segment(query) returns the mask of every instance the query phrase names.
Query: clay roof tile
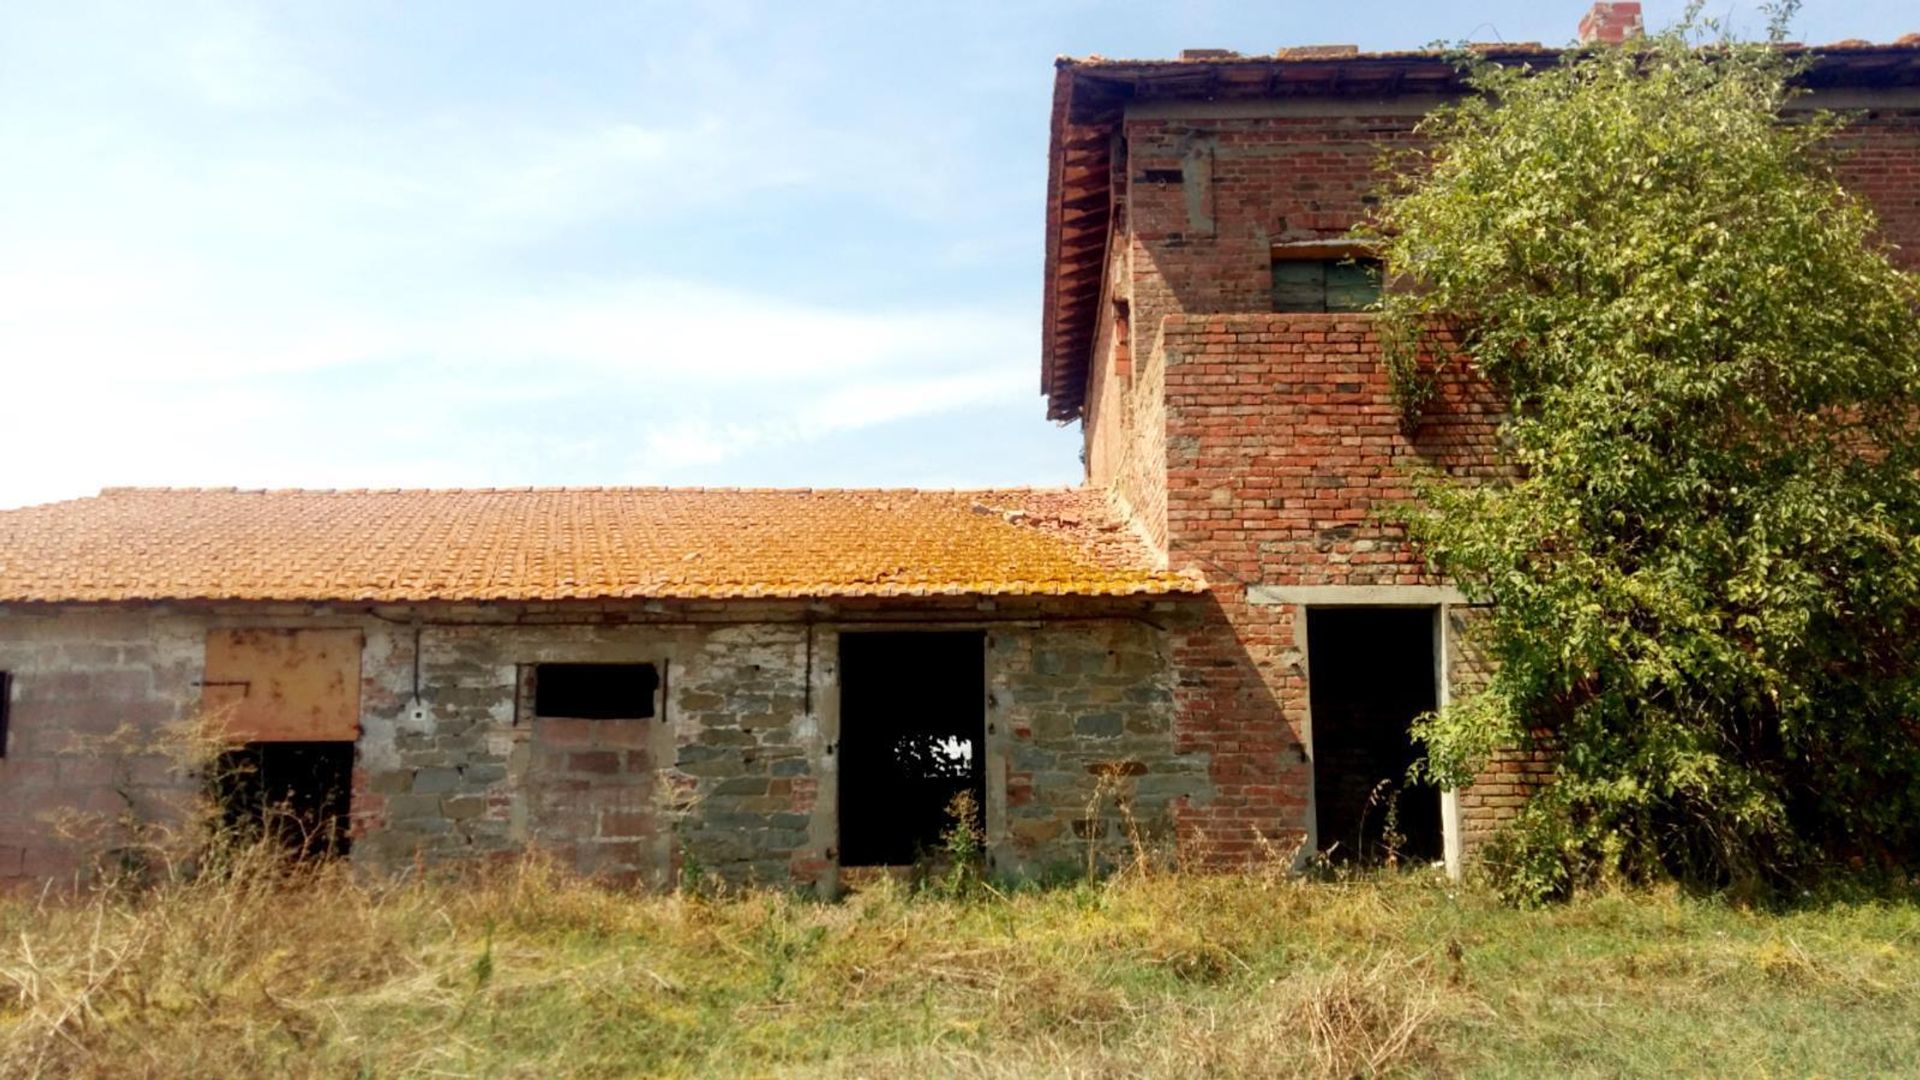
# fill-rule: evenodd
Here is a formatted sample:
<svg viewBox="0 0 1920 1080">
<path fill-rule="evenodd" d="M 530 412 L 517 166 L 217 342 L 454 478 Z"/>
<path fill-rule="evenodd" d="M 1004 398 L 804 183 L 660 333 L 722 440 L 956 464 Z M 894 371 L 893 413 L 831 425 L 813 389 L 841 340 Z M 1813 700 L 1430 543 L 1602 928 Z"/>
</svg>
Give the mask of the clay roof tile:
<svg viewBox="0 0 1920 1080">
<path fill-rule="evenodd" d="M 949 491 L 584 488 L 359 491 L 111 488 L 94 497 L 0 512 L 0 602 L 93 602 L 127 600 L 379 601 L 384 602 L 661 598 L 700 599 L 957 595 L 1143 595 L 1200 591 L 1200 581 L 1158 569 L 1097 491 L 1058 489 Z"/>
</svg>

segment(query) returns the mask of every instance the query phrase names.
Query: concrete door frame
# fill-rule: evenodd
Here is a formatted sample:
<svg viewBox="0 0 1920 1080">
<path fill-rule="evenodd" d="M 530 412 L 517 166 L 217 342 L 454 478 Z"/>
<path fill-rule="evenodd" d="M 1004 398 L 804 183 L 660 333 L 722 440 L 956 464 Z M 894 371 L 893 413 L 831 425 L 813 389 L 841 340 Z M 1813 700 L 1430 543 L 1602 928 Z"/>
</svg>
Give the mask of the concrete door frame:
<svg viewBox="0 0 1920 1080">
<path fill-rule="evenodd" d="M 809 633 L 817 635 L 809 646 L 807 681 L 812 690 L 813 718 L 821 751 L 814 764 L 820 779 L 812 835 L 830 851 L 830 867 L 823 880 L 824 895 L 839 895 L 841 868 L 839 744 L 841 740 L 841 698 L 840 641 L 842 634 L 875 633 L 980 632 L 983 636 L 982 661 L 982 750 L 986 779 L 982 815 L 990 868 L 994 862 L 993 854 L 1007 833 L 1005 769 L 1010 747 L 1000 701 L 993 691 L 995 631 L 1011 628 L 1042 626 L 1044 619 L 865 620 L 844 618 L 809 620 Z"/>
<path fill-rule="evenodd" d="M 1439 708 L 1445 708 L 1450 702 L 1449 625 L 1451 607 L 1469 603 L 1463 593 L 1453 587 L 1400 585 L 1358 586 L 1323 585 L 1317 586 L 1249 586 L 1247 597 L 1250 604 L 1284 606 L 1292 609 L 1295 641 L 1301 671 L 1309 688 L 1302 706 L 1303 723 L 1300 737 L 1310 764 L 1307 789 L 1305 857 L 1319 850 L 1316 791 L 1316 779 L 1310 763 L 1314 761 L 1310 655 L 1307 612 L 1313 608 L 1421 608 L 1431 610 L 1433 621 L 1435 700 Z M 1449 787 L 1440 791 L 1443 860 L 1447 876 L 1457 879 L 1461 874 L 1463 854 L 1459 791 Z"/>
</svg>

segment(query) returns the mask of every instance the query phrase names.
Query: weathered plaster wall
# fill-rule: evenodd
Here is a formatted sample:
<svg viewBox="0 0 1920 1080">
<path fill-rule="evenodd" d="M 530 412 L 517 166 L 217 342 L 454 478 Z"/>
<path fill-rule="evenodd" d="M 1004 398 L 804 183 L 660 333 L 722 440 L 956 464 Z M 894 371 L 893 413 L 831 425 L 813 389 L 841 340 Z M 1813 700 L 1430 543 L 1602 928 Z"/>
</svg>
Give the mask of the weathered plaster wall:
<svg viewBox="0 0 1920 1080">
<path fill-rule="evenodd" d="M 1164 369 L 1156 350 L 1134 351 L 1130 317 L 1123 325 L 1116 316 L 1116 304 L 1126 304 L 1132 279 L 1126 268 L 1124 236 L 1116 236 L 1093 351 L 1085 428 L 1085 461 L 1088 484 L 1108 490 L 1156 554 L 1164 556 L 1166 548 L 1166 471 Z"/>
<path fill-rule="evenodd" d="M 587 872 L 663 885 L 687 860 L 728 879 L 834 887 L 837 837 L 837 632 L 842 629 L 972 627 L 987 631 L 988 840 L 997 868 L 1020 873 L 1083 860 L 1089 842 L 1115 841 L 1125 814 L 1159 832 L 1185 807 L 1211 798 L 1204 757 L 1175 748 L 1165 629 L 1187 617 L 1177 602 L 1057 600 L 1027 605 L 935 600 L 857 605 L 758 604 L 442 607 L 369 611 L 275 607 L 14 611 L 0 612 L 0 669 L 14 672 L 13 742 L 0 768 L 0 880 L 67 875 L 81 869 L 81 851 L 55 837 L 43 815 L 68 808 L 111 815 L 136 797 L 144 814 L 175 815 L 197 790 L 197 779 L 154 756 L 87 756 L 74 740 L 126 725 L 145 733 L 198 717 L 205 634 L 214 627 L 355 628 L 364 636 L 353 815 L 354 861 L 384 871 L 515 858 L 531 849 Z M 598 721 L 534 717 L 525 671 L 538 662 L 654 662 L 664 675 L 658 715 L 648 720 Z M 1089 818 L 1106 765 L 1121 779 Z"/>
</svg>

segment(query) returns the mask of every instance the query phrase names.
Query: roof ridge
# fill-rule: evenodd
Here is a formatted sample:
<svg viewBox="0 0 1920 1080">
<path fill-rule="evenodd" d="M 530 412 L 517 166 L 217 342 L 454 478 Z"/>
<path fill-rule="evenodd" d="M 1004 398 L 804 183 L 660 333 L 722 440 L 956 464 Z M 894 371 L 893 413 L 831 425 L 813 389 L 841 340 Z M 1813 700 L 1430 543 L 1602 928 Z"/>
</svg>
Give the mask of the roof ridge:
<svg viewBox="0 0 1920 1080">
<path fill-rule="evenodd" d="M 1018 485 L 975 487 L 855 486 L 813 486 L 767 487 L 715 485 L 614 485 L 537 485 L 453 487 L 288 487 L 278 488 L 223 486 L 120 485 L 102 487 L 96 496 L 79 496 L 65 501 L 161 494 L 172 495 L 227 494 L 246 495 L 353 495 L 376 494 L 423 495 L 593 493 L 637 493 L 737 495 L 742 494 L 849 494 L 966 495 L 989 494 L 1083 494 L 1097 490 L 1083 485 Z"/>
<path fill-rule="evenodd" d="M 1282 63 L 1322 64 L 1330 62 L 1442 59 L 1462 49 L 1491 56 L 1571 55 L 1589 47 L 1576 43 L 1557 45 L 1534 41 L 1507 42 L 1497 41 L 1363 51 L 1356 46 L 1315 44 L 1283 45 L 1272 51 L 1243 53 L 1226 49 L 1185 49 L 1181 55 L 1154 57 L 1112 57 L 1094 53 L 1081 56 L 1058 54 L 1054 61 L 1056 69 L 1097 69 L 1103 67 L 1196 67 Z M 1905 33 L 1887 42 L 1860 38 L 1846 38 L 1824 43 L 1784 41 L 1774 47 L 1787 54 L 1853 53 L 1881 50 L 1910 51 L 1920 46 L 1920 33 Z"/>
</svg>

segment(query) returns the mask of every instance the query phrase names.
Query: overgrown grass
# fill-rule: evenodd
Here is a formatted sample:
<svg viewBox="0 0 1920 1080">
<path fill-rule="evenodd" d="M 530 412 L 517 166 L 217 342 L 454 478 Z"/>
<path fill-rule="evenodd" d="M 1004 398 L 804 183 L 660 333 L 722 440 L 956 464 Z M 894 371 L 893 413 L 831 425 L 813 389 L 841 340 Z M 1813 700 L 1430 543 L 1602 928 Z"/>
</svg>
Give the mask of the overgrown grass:
<svg viewBox="0 0 1920 1080">
<path fill-rule="evenodd" d="M 1787 1074 L 1906 1074 L 1920 1054 L 1920 906 L 1907 899 L 1851 900 L 1768 914 L 1666 893 L 1610 894 L 1540 911 L 1515 911 L 1422 873 L 1325 883 L 1278 874 L 1133 876 L 1112 883 L 947 899 L 883 883 L 837 904 L 766 892 L 707 898 L 612 892 L 527 863 L 463 881 L 367 882 L 336 866 L 291 874 L 245 863 L 231 873 L 73 899 L 0 903 L 0 1076 L 1119 1076 Z"/>
</svg>

